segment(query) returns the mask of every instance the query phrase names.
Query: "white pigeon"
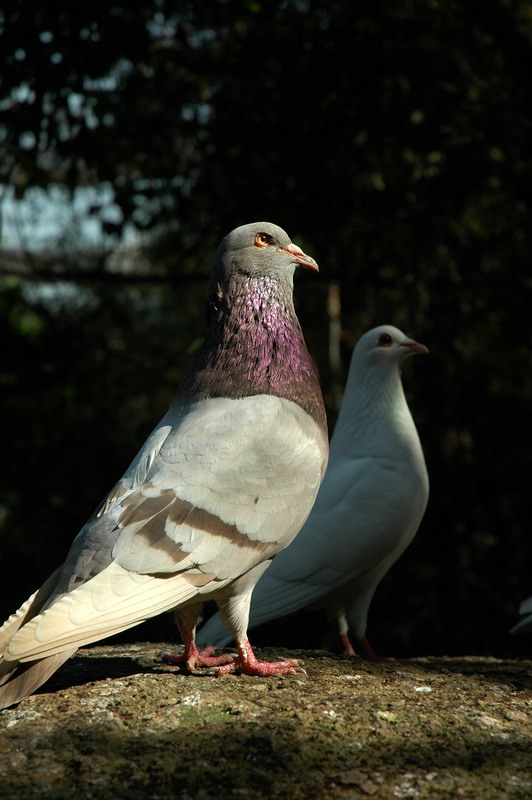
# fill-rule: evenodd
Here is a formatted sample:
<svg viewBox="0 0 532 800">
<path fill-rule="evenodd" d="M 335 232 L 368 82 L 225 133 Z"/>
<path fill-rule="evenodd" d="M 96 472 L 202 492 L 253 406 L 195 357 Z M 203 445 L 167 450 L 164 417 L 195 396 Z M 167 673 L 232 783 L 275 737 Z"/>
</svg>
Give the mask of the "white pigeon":
<svg viewBox="0 0 532 800">
<path fill-rule="evenodd" d="M 520 615 L 525 616 L 521 621 L 511 628 L 510 633 L 517 634 L 528 632 L 532 632 L 532 597 L 530 597 L 521 602 L 519 610 Z"/>
<path fill-rule="evenodd" d="M 294 674 L 298 661 L 258 662 L 246 636 L 249 601 L 252 588 L 275 554 L 293 539 L 308 516 L 326 468 L 328 445 L 324 407 L 315 366 L 307 351 L 293 304 L 293 275 L 297 265 L 317 270 L 317 263 L 301 251 L 278 226 L 263 222 L 240 226 L 225 237 L 216 252 L 212 269 L 207 310 L 208 328 L 205 342 L 193 369 L 180 388 L 169 409 L 125 473 L 75 539 L 63 565 L 44 584 L 0 629 L 0 708 L 10 705 L 34 691 L 79 647 L 124 630 L 162 612 L 174 609 L 185 647 L 185 656 L 168 657 L 188 667 L 219 665 L 220 674 L 236 669 L 251 675 Z M 195 629 L 203 601 L 214 598 L 237 643 L 239 655 L 212 657 L 212 650 L 200 654 L 195 643 Z"/>
<path fill-rule="evenodd" d="M 375 658 L 366 636 L 368 610 L 376 587 L 416 534 L 428 501 L 429 482 L 420 440 L 405 397 L 401 380 L 401 366 L 410 355 L 429 352 L 426 347 L 407 337 L 396 327 L 385 325 L 366 332 L 359 340 L 353 353 L 343 401 L 331 441 L 329 467 L 310 516 L 297 538 L 274 562 L 258 583 L 252 597 L 249 628 L 310 606 L 328 608 L 337 619 L 345 654 L 356 655 L 349 633 L 356 639 L 362 655 Z M 215 645 L 225 645 L 230 639 L 216 614 L 198 631 L 198 641 Z"/>
</svg>

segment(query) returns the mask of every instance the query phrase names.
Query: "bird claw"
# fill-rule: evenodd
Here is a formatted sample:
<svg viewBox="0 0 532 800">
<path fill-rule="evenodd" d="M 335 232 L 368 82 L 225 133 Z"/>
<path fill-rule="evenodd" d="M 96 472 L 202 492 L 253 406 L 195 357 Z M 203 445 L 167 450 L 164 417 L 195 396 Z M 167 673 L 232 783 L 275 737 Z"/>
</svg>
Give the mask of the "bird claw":
<svg viewBox="0 0 532 800">
<path fill-rule="evenodd" d="M 303 667 L 300 666 L 300 661 L 296 659 L 274 662 L 263 662 L 255 660 L 243 662 L 242 660 L 237 658 L 233 663 L 220 665 L 215 671 L 215 675 L 219 677 L 233 672 L 250 676 L 267 677 L 277 675 L 288 675 L 307 674 Z"/>
<path fill-rule="evenodd" d="M 190 653 L 187 652 L 179 654 L 168 652 L 161 652 L 160 655 L 164 662 L 168 664 L 183 666 L 190 672 L 198 667 L 218 667 L 221 665 L 230 665 L 233 661 L 233 656 L 229 654 L 222 654 L 214 657 L 215 647 L 208 647 L 201 651 L 197 651 Z"/>
</svg>

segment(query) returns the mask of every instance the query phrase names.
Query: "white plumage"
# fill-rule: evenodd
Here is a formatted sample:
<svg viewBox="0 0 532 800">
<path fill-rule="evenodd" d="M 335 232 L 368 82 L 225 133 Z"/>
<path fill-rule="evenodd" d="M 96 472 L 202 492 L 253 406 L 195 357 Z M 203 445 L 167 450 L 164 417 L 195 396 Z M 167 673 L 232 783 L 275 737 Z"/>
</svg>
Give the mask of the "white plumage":
<svg viewBox="0 0 532 800">
<path fill-rule="evenodd" d="M 336 619 L 346 653 L 355 654 L 348 632 L 356 639 L 363 654 L 372 657 L 373 653 L 366 639 L 367 613 L 376 587 L 416 534 L 428 501 L 429 482 L 420 440 L 405 397 L 401 380 L 401 366 L 409 355 L 427 352 L 427 348 L 409 338 L 395 327 L 387 325 L 372 329 L 361 337 L 353 353 L 343 401 L 330 446 L 329 467 L 310 516 L 295 541 L 276 557 L 253 591 L 249 628 L 309 606 L 328 607 Z M 198 632 L 198 641 L 215 645 L 227 644 L 230 638 L 216 614 Z"/>
</svg>

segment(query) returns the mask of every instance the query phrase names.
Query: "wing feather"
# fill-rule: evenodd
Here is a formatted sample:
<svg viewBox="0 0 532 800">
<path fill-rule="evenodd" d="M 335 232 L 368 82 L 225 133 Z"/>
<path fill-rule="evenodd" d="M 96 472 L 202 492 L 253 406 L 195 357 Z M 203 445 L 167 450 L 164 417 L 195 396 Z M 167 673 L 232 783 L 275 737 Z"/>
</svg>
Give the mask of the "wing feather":
<svg viewBox="0 0 532 800">
<path fill-rule="evenodd" d="M 52 657 L 131 627 L 155 615 L 189 603 L 199 594 L 210 596 L 283 548 L 295 535 L 305 519 L 321 481 L 327 445 L 316 423 L 295 404 L 275 397 L 263 396 L 232 399 L 205 400 L 171 411 L 149 439 L 127 472 L 74 542 L 55 589 L 39 614 L 33 598 L 27 603 L 36 615 L 30 619 L 21 611 L 25 623 L 11 639 L 4 656 L 6 660 L 24 662 Z"/>
<path fill-rule="evenodd" d="M 57 585 L 61 570 L 61 566 L 47 579 L 40 589 L 35 592 L 24 602 L 20 608 L 9 617 L 0 629 L 0 663 L 1 663 L 4 652 L 10 641 L 16 632 L 38 614 L 55 589 Z"/>
<path fill-rule="evenodd" d="M 25 625 L 12 639 L 5 653 L 6 660 L 25 661 L 59 653 L 66 648 L 75 648 L 121 631 L 139 623 L 156 614 L 167 611 L 195 597 L 199 589 L 180 575 L 164 577 L 134 574 L 125 570 L 117 564 L 112 564 L 100 574 L 68 594 L 62 596 L 44 612 Z"/>
</svg>

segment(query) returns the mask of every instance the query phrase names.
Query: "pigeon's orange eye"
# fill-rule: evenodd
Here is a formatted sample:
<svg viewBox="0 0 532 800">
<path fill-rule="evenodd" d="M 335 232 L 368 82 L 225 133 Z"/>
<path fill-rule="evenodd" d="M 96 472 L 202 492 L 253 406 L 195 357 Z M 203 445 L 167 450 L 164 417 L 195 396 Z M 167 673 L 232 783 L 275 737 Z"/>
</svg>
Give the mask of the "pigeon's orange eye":
<svg viewBox="0 0 532 800">
<path fill-rule="evenodd" d="M 254 244 L 259 247 L 267 247 L 273 244 L 273 237 L 265 232 L 260 232 L 255 235 L 254 240 Z"/>
<path fill-rule="evenodd" d="M 393 341 L 392 337 L 388 334 L 383 334 L 379 335 L 378 341 L 378 345 L 384 347 L 389 347 L 392 345 Z"/>
</svg>

